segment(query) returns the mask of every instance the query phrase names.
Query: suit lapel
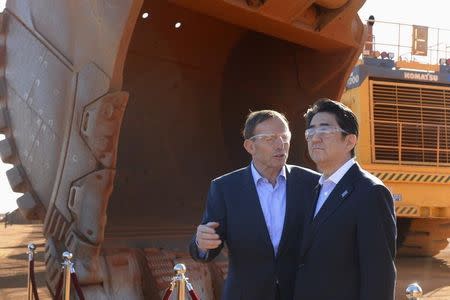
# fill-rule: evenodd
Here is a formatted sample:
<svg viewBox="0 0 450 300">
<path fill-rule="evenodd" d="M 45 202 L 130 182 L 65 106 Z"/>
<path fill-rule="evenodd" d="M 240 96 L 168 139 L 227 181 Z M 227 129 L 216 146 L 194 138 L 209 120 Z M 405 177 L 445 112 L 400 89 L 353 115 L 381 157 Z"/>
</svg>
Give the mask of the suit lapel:
<svg viewBox="0 0 450 300">
<path fill-rule="evenodd" d="M 242 198 L 244 201 L 244 207 L 245 211 L 249 212 L 250 217 L 254 218 L 255 234 L 261 235 L 264 242 L 271 250 L 272 254 L 274 255 L 273 247 L 268 230 L 261 205 L 252 174 L 251 170 L 251 166 L 248 166 L 244 175 L 246 178 L 242 181 L 244 193 Z"/>
<path fill-rule="evenodd" d="M 297 198 L 302 195 L 301 186 L 300 182 L 295 181 L 291 177 L 290 167 L 286 165 L 286 201 L 285 216 L 283 226 L 283 230 L 280 242 L 278 249 L 277 256 L 284 250 L 289 235 L 291 231 L 291 225 L 294 220 L 295 216 L 294 216 L 296 201 L 303 200 Z"/>
<path fill-rule="evenodd" d="M 311 224 L 313 222 L 315 210 L 317 205 L 317 203 L 321 188 L 321 185 L 318 183 L 313 190 L 312 195 L 312 201 L 310 201 L 311 205 L 307 213 L 305 220 L 308 224 Z"/>
<path fill-rule="evenodd" d="M 360 177 L 361 172 L 358 164 L 356 162 L 347 172 L 342 179 L 341 179 L 327 199 L 316 216 L 312 221 L 313 222 L 308 222 L 309 226 L 305 227 L 305 233 L 306 237 L 303 249 L 304 249 L 303 254 L 308 250 L 315 236 L 320 229 L 320 226 L 332 215 L 351 193 L 353 189 L 354 182 Z M 313 205 L 310 217 L 313 216 L 315 209 L 316 205 Z M 318 191 L 315 196 L 315 204 L 317 201 Z"/>
<path fill-rule="evenodd" d="M 314 213 L 321 187 L 321 185 L 317 184 L 310 195 L 311 199 L 310 198 L 308 202 L 312 204 L 309 206 L 305 216 L 304 221 L 303 240 L 301 249 L 305 249 L 307 244 L 308 246 L 313 236 L 313 229 L 312 231 Z"/>
<path fill-rule="evenodd" d="M 338 184 L 333 190 L 325 202 L 316 216 L 313 220 L 312 224 L 314 228 L 318 227 L 321 224 L 330 216 L 331 216 L 336 209 L 340 206 L 346 197 L 350 194 L 353 189 L 352 185 L 342 184 Z"/>
</svg>

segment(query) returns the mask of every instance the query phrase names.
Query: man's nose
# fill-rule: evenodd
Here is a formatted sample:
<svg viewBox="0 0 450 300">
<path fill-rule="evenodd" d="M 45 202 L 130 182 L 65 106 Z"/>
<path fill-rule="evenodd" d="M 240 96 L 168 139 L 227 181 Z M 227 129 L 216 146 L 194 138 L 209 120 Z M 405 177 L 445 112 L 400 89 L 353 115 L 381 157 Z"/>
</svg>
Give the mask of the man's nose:
<svg viewBox="0 0 450 300">
<path fill-rule="evenodd" d="M 281 136 L 277 136 L 277 137 L 274 142 L 274 147 L 278 148 L 276 149 L 281 149 L 285 147 L 285 143 L 284 143 L 282 138 Z"/>
<path fill-rule="evenodd" d="M 316 143 L 321 141 L 321 135 L 317 133 L 314 133 L 310 138 L 310 142 L 312 143 Z"/>
</svg>

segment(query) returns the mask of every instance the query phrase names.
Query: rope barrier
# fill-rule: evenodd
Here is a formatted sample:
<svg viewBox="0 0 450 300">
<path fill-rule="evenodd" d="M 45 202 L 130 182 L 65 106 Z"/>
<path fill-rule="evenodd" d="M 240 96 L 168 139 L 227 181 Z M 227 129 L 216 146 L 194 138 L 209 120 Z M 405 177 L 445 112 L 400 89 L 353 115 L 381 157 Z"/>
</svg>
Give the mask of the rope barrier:
<svg viewBox="0 0 450 300">
<path fill-rule="evenodd" d="M 36 300 L 40 300 L 37 291 L 37 287 L 35 279 L 34 264 L 34 258 L 36 246 L 32 243 L 31 243 L 27 245 L 28 251 L 28 270 L 27 295 L 27 299 L 29 300 L 33 300 L 33 298 Z"/>
<path fill-rule="evenodd" d="M 34 259 L 30 261 L 29 266 L 30 266 L 29 268 L 30 280 L 32 292 L 33 295 L 35 300 L 39 300 L 38 292 L 37 291 L 37 287 L 35 279 L 34 264 Z"/>
<path fill-rule="evenodd" d="M 186 286 L 188 290 L 188 292 L 192 300 L 199 300 L 199 298 L 195 292 L 192 285 L 188 280 L 188 278 L 184 279 L 186 280 Z"/>
<path fill-rule="evenodd" d="M 169 298 L 171 295 L 173 291 L 173 290 L 170 289 L 170 288 L 166 288 L 168 289 L 165 291 L 164 297 L 163 295 L 163 300 L 169 300 Z"/>
<path fill-rule="evenodd" d="M 55 295 L 54 300 L 60 300 L 64 298 L 64 300 L 70 299 L 70 288 L 72 283 L 77 295 L 79 300 L 86 300 L 83 293 L 77 276 L 75 272 L 74 265 L 71 261 L 72 253 L 68 252 L 64 252 L 62 255 L 64 261 L 62 264 L 62 271 L 56 287 Z"/>
<path fill-rule="evenodd" d="M 176 277 L 173 277 L 169 287 L 167 288 L 163 297 L 163 300 L 169 300 L 169 298 L 171 295 L 175 287 L 176 283 Z"/>
<path fill-rule="evenodd" d="M 192 300 L 199 300 L 198 296 L 196 295 L 195 291 L 191 290 L 189 291 L 188 291 L 190 296 Z"/>
<path fill-rule="evenodd" d="M 77 276 L 75 272 L 71 272 L 71 277 L 73 284 L 74 287 L 78 296 L 79 300 L 85 300 L 82 290 L 79 284 L 79 282 Z"/>
<path fill-rule="evenodd" d="M 61 274 L 57 284 L 54 300 L 59 300 L 61 299 L 63 283 L 64 281 L 64 271 L 61 271 Z"/>
<path fill-rule="evenodd" d="M 62 256 L 64 261 L 62 271 L 56 287 L 54 300 L 61 300 L 63 287 L 64 287 L 64 299 L 66 300 L 70 299 L 70 286 L 72 281 L 79 300 L 85 300 L 85 298 L 81 288 L 71 260 L 73 254 L 69 252 L 64 252 Z M 176 274 L 172 279 L 170 285 L 166 290 L 162 299 L 164 300 L 168 300 L 177 285 L 178 291 L 178 295 L 177 300 L 185 300 L 185 289 L 187 289 L 191 300 L 200 300 L 188 278 L 185 276 L 186 268 L 184 264 L 177 264 L 174 268 Z M 39 300 L 34 269 L 34 257 L 36 246 L 31 243 L 28 246 L 28 259 L 29 263 L 28 274 L 28 300 Z M 416 283 L 409 285 L 406 291 L 408 299 L 417 299 L 422 296 L 422 288 Z"/>
<path fill-rule="evenodd" d="M 86 300 L 80 286 L 78 278 L 75 272 L 74 265 L 71 261 L 72 253 L 68 252 L 64 252 L 62 255 L 63 259 L 61 275 L 59 277 L 55 292 L 54 300 L 61 300 L 64 294 L 64 300 L 70 300 L 70 288 L 72 283 L 75 290 L 78 296 L 79 300 Z M 172 279 L 170 285 L 164 293 L 163 300 L 168 300 L 176 286 L 178 289 L 178 295 L 177 300 L 185 300 L 185 291 L 187 288 L 189 296 L 193 300 L 200 300 L 200 299 L 195 292 L 192 285 L 185 276 L 186 268 L 184 264 L 177 264 L 174 268 L 176 274 Z M 29 263 L 28 278 L 28 300 L 39 300 L 39 299 L 35 277 L 34 266 L 34 257 L 36 246 L 30 243 L 28 246 L 28 259 Z"/>
</svg>

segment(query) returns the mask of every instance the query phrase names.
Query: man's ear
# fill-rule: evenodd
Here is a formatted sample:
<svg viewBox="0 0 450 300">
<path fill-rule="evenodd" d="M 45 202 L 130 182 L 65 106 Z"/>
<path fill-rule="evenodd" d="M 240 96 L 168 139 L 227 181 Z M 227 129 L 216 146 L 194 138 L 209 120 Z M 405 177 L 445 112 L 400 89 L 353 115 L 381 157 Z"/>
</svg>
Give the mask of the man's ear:
<svg viewBox="0 0 450 300">
<path fill-rule="evenodd" d="M 347 135 L 347 146 L 350 152 L 351 150 L 351 149 L 355 148 L 355 147 L 357 143 L 357 139 L 358 139 L 356 135 L 354 134 L 351 134 Z"/>
<path fill-rule="evenodd" d="M 255 151 L 255 145 L 251 140 L 247 139 L 245 139 L 243 145 L 247 152 L 251 155 L 253 155 Z"/>
</svg>

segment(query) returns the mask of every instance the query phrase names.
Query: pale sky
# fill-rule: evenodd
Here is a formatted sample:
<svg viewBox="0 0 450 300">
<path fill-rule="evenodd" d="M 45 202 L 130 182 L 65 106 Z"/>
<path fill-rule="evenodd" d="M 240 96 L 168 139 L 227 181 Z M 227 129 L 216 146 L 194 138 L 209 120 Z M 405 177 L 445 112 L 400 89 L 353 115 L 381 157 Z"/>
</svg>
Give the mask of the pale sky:
<svg viewBox="0 0 450 300">
<path fill-rule="evenodd" d="M 431 27 L 436 27 L 450 29 L 450 24 L 448 16 L 448 10 L 449 4 L 444 0 L 428 0 L 424 1 L 410 0 L 367 0 L 359 13 L 361 19 L 366 20 L 370 15 L 374 15 L 376 20 L 421 25 Z M 5 172 L 13 166 L 7 165 L 0 162 L 0 213 L 14 210 L 16 207 L 16 199 L 21 195 L 12 192 L 6 177 Z M 0 10 L 4 10 L 5 0 L 0 0 Z M 1 134 L 0 139 L 4 138 Z"/>
<path fill-rule="evenodd" d="M 450 25 L 448 15 L 449 2 L 444 0 L 428 0 L 424 1 L 410 0 L 367 0 L 359 12 L 361 19 L 366 20 L 370 15 L 374 15 L 375 19 L 392 22 L 401 23 L 420 25 L 431 27 L 436 27 L 450 29 Z"/>
</svg>

